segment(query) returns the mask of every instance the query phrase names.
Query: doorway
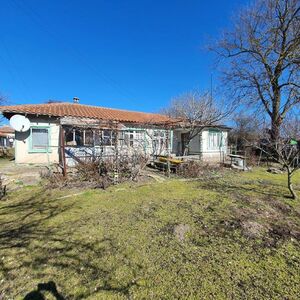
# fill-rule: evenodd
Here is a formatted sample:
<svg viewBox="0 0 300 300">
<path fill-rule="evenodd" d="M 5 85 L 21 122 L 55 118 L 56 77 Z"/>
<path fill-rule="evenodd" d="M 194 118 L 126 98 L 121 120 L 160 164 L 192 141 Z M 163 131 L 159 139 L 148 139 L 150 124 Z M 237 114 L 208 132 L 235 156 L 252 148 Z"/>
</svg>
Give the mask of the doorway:
<svg viewBox="0 0 300 300">
<path fill-rule="evenodd" d="M 184 153 L 185 149 L 188 144 L 189 140 L 189 132 L 185 133 L 182 133 L 181 136 L 181 155 L 188 155 L 188 153 Z"/>
</svg>

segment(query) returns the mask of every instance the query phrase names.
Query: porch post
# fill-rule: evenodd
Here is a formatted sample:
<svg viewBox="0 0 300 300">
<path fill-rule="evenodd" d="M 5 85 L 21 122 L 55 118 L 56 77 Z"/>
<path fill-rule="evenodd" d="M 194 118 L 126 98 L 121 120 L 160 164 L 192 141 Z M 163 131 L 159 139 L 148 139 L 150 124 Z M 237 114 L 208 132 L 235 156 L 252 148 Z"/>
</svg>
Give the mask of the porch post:
<svg viewBox="0 0 300 300">
<path fill-rule="evenodd" d="M 61 156 L 63 171 L 63 176 L 66 177 L 67 175 L 66 156 L 65 158 L 65 133 L 64 129 L 62 125 L 60 125 L 60 148 Z"/>
</svg>

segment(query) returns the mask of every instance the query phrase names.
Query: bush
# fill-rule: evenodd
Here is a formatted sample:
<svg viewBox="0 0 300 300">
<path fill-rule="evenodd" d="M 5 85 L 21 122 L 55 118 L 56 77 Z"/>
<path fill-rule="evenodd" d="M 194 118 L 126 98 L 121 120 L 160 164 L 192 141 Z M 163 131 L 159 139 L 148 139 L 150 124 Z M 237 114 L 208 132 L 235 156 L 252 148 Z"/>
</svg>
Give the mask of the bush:
<svg viewBox="0 0 300 300">
<path fill-rule="evenodd" d="M 0 200 L 6 196 L 6 185 L 3 184 L 3 180 L 0 174 Z"/>
<path fill-rule="evenodd" d="M 102 188 L 104 189 L 113 184 L 120 183 L 129 180 L 137 180 L 140 172 L 147 164 L 147 158 L 141 155 L 127 156 L 123 156 L 117 159 L 113 158 L 107 158 L 104 160 L 97 160 L 78 163 L 73 169 L 69 168 L 67 177 L 63 177 L 61 173 L 57 171 L 55 172 L 49 170 L 48 174 L 43 174 L 43 178 L 47 179 L 50 187 L 79 187 Z"/>
<path fill-rule="evenodd" d="M 14 148 L 8 148 L 0 147 L 0 158 L 6 158 L 10 159 L 14 158 Z"/>
<path fill-rule="evenodd" d="M 189 161 L 180 165 L 179 166 L 177 170 L 177 174 L 185 178 L 189 178 L 208 177 L 212 176 L 215 174 L 219 171 L 220 171 L 220 167 L 219 166 L 215 166 L 196 161 Z"/>
</svg>

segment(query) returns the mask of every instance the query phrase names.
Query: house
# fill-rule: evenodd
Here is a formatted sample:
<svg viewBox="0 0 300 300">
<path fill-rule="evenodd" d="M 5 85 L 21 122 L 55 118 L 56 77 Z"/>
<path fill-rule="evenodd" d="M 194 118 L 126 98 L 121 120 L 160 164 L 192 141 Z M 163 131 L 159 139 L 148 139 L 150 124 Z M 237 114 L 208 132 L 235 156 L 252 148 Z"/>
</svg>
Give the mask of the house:
<svg viewBox="0 0 300 300">
<path fill-rule="evenodd" d="M 13 128 L 7 125 L 0 127 L 0 147 L 8 148 L 12 148 L 14 144 L 15 134 Z"/>
<path fill-rule="evenodd" d="M 123 110 L 78 104 L 78 99 L 73 103 L 54 103 L 27 105 L 0 106 L 0 112 L 8 119 L 17 114 L 25 116 L 30 122 L 30 129 L 25 132 L 15 132 L 15 163 L 22 163 L 51 164 L 66 162 L 67 165 L 72 166 L 78 161 L 102 156 L 103 157 L 112 155 L 116 150 L 121 155 L 131 155 L 134 151 L 150 157 L 161 155 L 179 156 L 183 154 L 186 133 L 188 129 L 178 125 L 178 121 L 163 115 Z M 190 142 L 188 148 L 188 155 L 194 155 L 204 160 L 215 161 L 223 160 L 227 152 L 227 133 L 229 128 L 225 126 L 213 126 L 202 129 Z"/>
</svg>

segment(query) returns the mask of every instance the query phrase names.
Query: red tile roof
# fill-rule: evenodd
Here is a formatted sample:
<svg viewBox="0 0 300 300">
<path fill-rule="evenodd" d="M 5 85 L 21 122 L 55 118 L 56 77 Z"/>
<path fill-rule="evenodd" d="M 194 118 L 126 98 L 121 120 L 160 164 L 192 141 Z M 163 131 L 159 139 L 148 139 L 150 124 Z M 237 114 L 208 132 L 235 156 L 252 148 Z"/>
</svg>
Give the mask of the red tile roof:
<svg viewBox="0 0 300 300">
<path fill-rule="evenodd" d="M 88 118 L 106 120 L 110 120 L 123 122 L 142 123 L 163 123 L 171 120 L 166 116 L 158 114 L 147 113 L 132 111 L 114 109 L 101 107 L 93 106 L 71 103 L 52 103 L 50 104 L 41 104 L 6 106 L 0 106 L 0 110 L 4 115 L 7 114 L 17 113 L 20 114 L 30 114 L 43 116 L 44 115 L 58 117 L 62 117 L 66 116 Z"/>
<path fill-rule="evenodd" d="M 0 132 L 3 133 L 11 133 L 13 134 L 15 132 L 13 128 L 7 125 L 3 125 L 5 126 L 0 127 Z"/>
<path fill-rule="evenodd" d="M 2 137 L 13 136 L 15 131 L 14 130 L 14 129 L 9 126 L 5 125 L 5 126 L 0 127 L 0 137 Z"/>
</svg>

